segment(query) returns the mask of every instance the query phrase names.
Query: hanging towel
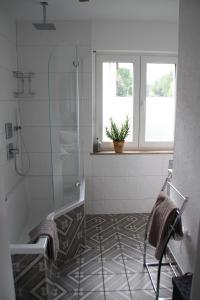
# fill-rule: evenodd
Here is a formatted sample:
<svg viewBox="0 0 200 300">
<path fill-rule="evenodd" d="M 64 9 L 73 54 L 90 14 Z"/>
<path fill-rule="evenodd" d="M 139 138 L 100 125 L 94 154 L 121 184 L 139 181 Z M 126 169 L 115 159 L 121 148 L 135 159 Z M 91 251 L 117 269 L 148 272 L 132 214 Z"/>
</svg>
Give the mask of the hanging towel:
<svg viewBox="0 0 200 300">
<path fill-rule="evenodd" d="M 152 210 L 151 223 L 149 234 L 149 243 L 156 248 L 155 253 L 155 257 L 159 260 L 161 256 L 163 247 L 168 233 L 170 229 L 170 225 L 172 225 L 176 218 L 178 214 L 177 212 L 177 208 L 174 203 L 164 192 L 160 192 L 158 196 L 157 200 Z M 176 227 L 175 226 L 174 236 L 178 236 L 183 237 L 182 223 L 180 218 L 180 220 Z"/>
<path fill-rule="evenodd" d="M 32 243 L 37 241 L 39 237 L 44 236 L 48 236 L 47 253 L 48 257 L 53 260 L 55 261 L 56 260 L 59 249 L 59 241 L 58 236 L 56 223 L 52 220 L 44 220 L 46 221 L 42 221 L 40 224 L 30 231 L 29 235 Z"/>
</svg>

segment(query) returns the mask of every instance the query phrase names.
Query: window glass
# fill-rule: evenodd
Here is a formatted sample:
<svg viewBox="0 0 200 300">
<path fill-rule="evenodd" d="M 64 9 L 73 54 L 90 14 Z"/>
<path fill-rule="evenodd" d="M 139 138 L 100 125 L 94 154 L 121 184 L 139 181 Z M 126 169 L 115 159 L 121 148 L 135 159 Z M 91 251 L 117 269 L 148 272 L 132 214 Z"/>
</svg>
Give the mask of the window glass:
<svg viewBox="0 0 200 300">
<path fill-rule="evenodd" d="M 130 133 L 126 140 L 130 142 L 133 140 L 133 112 L 134 104 L 133 106 L 134 98 L 134 67 L 133 63 L 125 62 L 103 62 L 103 87 L 102 85 L 103 91 L 103 112 L 102 121 L 103 141 L 110 141 L 107 137 L 105 133 L 105 127 L 108 127 L 110 124 L 110 119 L 111 117 L 118 125 L 125 121 L 126 117 L 128 116 L 130 123 Z"/>
<path fill-rule="evenodd" d="M 173 142 L 174 138 L 175 109 L 175 64 L 149 63 L 147 63 L 146 82 L 146 106 L 145 129 L 145 142 Z"/>
</svg>

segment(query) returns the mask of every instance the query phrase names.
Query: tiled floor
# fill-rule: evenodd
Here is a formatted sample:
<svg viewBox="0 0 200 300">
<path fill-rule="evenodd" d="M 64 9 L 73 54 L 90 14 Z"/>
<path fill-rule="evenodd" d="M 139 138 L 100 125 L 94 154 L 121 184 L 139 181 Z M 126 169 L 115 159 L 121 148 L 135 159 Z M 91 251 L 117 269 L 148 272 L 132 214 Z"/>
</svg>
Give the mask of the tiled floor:
<svg viewBox="0 0 200 300">
<path fill-rule="evenodd" d="M 142 257 L 144 231 L 145 223 L 147 219 L 147 215 L 143 214 L 134 214 L 124 215 L 88 215 L 86 218 L 86 249 L 80 256 L 61 268 L 56 275 L 56 285 L 59 291 L 58 296 L 54 299 L 59 300 L 121 300 L 125 299 L 130 300 L 149 300 L 155 299 L 155 295 L 147 273 L 143 268 Z M 172 290 L 171 281 L 172 274 L 170 269 L 165 267 L 165 272 L 162 273 L 161 280 L 161 292 L 160 296 L 165 297 L 171 297 Z M 153 253 L 153 249 L 148 249 L 148 259 L 154 260 Z M 156 281 L 156 268 L 153 271 L 153 277 Z"/>
</svg>

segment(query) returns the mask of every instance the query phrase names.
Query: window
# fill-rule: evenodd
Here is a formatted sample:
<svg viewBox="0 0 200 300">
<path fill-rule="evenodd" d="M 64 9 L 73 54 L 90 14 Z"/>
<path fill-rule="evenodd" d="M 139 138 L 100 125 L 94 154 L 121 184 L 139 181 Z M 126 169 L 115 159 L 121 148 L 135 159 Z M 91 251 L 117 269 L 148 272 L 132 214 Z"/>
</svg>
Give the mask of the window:
<svg viewBox="0 0 200 300">
<path fill-rule="evenodd" d="M 119 124 L 128 116 L 130 123 L 130 133 L 126 141 L 126 149 L 170 149 L 173 147 L 174 135 L 176 92 L 176 57 L 138 56 L 134 56 L 127 54 L 122 55 L 104 54 L 96 54 L 96 136 L 101 138 L 104 150 L 112 147 L 112 143 L 107 137 L 105 133 L 105 127 L 109 125 L 110 117 Z"/>
</svg>

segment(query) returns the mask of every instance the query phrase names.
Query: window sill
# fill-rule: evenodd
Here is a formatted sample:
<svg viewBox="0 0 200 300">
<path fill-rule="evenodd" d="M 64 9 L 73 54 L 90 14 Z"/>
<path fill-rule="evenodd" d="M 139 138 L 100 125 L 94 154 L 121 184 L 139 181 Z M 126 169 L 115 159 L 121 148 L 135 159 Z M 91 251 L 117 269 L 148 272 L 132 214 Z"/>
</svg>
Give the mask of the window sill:
<svg viewBox="0 0 200 300">
<path fill-rule="evenodd" d="M 107 151 L 103 150 L 105 151 L 89 153 L 91 154 L 89 155 L 95 155 L 99 156 L 104 155 L 140 155 L 157 154 L 172 154 L 175 152 L 172 150 L 135 150 L 129 151 L 127 150 L 122 153 L 116 153 L 113 151 Z"/>
</svg>

